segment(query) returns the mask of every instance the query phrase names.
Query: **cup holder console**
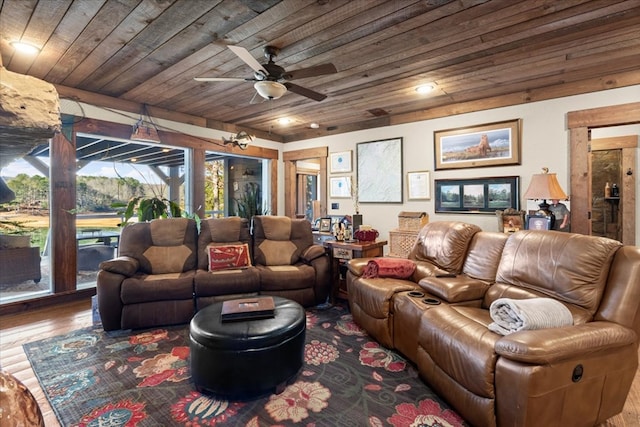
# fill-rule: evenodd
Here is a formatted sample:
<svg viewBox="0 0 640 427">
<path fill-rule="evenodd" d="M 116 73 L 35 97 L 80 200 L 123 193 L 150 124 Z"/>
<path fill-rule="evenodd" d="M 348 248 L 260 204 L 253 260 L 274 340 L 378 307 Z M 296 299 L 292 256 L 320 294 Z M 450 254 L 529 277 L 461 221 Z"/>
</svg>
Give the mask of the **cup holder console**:
<svg viewBox="0 0 640 427">
<path fill-rule="evenodd" d="M 418 298 L 422 298 L 422 302 L 429 305 L 437 305 L 441 303 L 441 301 L 435 298 L 431 297 L 424 298 L 425 296 L 426 295 L 422 292 L 418 291 L 412 291 L 408 292 L 409 297 Z"/>
</svg>

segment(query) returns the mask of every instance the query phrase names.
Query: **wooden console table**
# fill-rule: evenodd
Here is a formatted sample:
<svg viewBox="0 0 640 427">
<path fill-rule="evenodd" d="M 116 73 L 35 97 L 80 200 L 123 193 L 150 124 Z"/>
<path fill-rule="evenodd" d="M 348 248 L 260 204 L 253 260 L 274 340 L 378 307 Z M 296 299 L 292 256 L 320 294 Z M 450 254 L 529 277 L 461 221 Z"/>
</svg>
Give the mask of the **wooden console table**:
<svg viewBox="0 0 640 427">
<path fill-rule="evenodd" d="M 342 266 L 351 259 L 359 258 L 378 257 L 383 256 L 383 248 L 388 242 L 384 240 L 379 240 L 371 242 L 358 241 L 350 242 L 331 240 L 326 240 L 323 245 L 328 249 L 331 262 L 332 287 L 331 296 L 332 302 L 335 302 L 336 298 L 341 298 L 346 299 L 348 295 L 346 284 L 346 276 L 342 277 L 340 273 L 341 266 Z"/>
</svg>

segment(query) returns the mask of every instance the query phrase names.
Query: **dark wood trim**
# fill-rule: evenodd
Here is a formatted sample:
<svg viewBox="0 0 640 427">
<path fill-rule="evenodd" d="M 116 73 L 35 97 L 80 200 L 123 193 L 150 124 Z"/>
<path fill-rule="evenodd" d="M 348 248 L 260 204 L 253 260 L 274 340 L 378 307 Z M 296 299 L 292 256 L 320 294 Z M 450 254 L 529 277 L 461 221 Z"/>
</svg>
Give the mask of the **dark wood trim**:
<svg viewBox="0 0 640 427">
<path fill-rule="evenodd" d="M 10 303 L 0 305 L 0 316 L 24 312 L 32 310 L 56 305 L 69 303 L 75 301 L 84 300 L 90 298 L 97 293 L 95 288 L 88 288 L 86 289 L 76 290 L 67 292 L 63 292 L 32 299 Z"/>
<path fill-rule="evenodd" d="M 71 131 L 69 140 L 63 125 L 63 133 L 57 133 L 51 141 L 50 154 L 51 165 L 50 170 L 50 229 L 51 247 L 50 256 L 52 285 L 55 293 L 75 290 L 76 286 L 77 262 L 76 232 L 76 218 L 74 212 L 76 205 L 76 156 L 75 133 Z"/>
<path fill-rule="evenodd" d="M 152 117 L 201 127 L 227 131 L 231 133 L 235 133 L 244 130 L 258 137 L 278 142 L 283 142 L 280 137 L 269 132 L 265 132 L 247 127 L 240 127 L 233 124 L 213 120 L 169 110 L 154 106 L 148 105 L 144 105 L 148 112 Z M 66 98 L 92 105 L 101 108 L 114 109 L 136 114 L 140 114 L 143 109 L 143 104 L 79 89 L 73 88 L 58 84 L 54 84 L 60 98 Z"/>
</svg>

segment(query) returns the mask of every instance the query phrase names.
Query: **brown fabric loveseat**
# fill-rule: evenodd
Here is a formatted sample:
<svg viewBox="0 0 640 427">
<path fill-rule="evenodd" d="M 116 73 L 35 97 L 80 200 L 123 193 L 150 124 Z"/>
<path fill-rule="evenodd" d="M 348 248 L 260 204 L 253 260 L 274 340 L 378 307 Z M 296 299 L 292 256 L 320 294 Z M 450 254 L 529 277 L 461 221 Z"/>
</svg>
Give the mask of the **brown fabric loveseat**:
<svg viewBox="0 0 640 427">
<path fill-rule="evenodd" d="M 101 263 L 97 281 L 98 309 L 104 330 L 133 329 L 188 323 L 196 311 L 216 301 L 262 294 L 284 296 L 306 307 L 326 302 L 330 287 L 329 260 L 322 246 L 313 244 L 311 225 L 307 220 L 276 216 L 265 218 L 255 217 L 256 230 L 261 230 L 254 241 L 247 220 L 236 217 L 202 220 L 199 234 L 194 219 L 180 218 L 163 219 L 129 225 L 121 231 L 118 257 Z M 243 267 L 209 271 L 209 247 L 248 245 L 250 255 L 256 254 L 256 262 Z M 273 233 L 279 244 L 274 246 L 264 245 L 264 228 L 278 230 Z M 283 259 L 284 247 L 295 248 Z M 264 265 L 264 259 L 271 260 L 270 264 Z"/>
<path fill-rule="evenodd" d="M 406 279 L 359 277 L 365 260 L 352 260 L 348 276 L 349 299 L 355 320 L 382 343 L 400 351 L 416 364 L 423 380 L 473 426 L 536 426 L 547 425 L 580 426 L 597 425 L 622 410 L 638 365 L 638 337 L 640 327 L 640 248 L 623 245 L 610 239 L 551 231 L 520 231 L 510 235 L 480 231 L 476 227 L 454 222 L 436 222 L 425 225 L 410 256 L 418 260 L 422 273 Z M 551 298 L 563 304 L 571 314 L 573 326 L 517 331 L 503 336 L 489 330 L 491 304 L 499 298 L 518 300 L 533 298 Z M 443 270 L 453 274 L 445 278 Z M 450 263 L 460 257 L 460 263 Z"/>
</svg>

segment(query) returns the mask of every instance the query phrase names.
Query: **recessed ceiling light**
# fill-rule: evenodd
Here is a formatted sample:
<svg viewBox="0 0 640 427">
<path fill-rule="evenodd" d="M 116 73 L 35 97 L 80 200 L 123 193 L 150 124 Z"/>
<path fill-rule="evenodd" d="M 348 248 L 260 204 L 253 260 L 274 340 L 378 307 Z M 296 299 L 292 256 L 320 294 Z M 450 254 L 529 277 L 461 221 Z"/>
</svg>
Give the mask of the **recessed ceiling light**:
<svg viewBox="0 0 640 427">
<path fill-rule="evenodd" d="M 310 128 L 315 129 L 317 129 L 321 126 L 317 123 L 311 123 L 310 126 Z"/>
<path fill-rule="evenodd" d="M 425 94 L 430 92 L 434 90 L 434 85 L 432 84 L 423 84 L 425 85 L 421 85 L 415 88 L 415 91 L 420 94 Z"/>
<path fill-rule="evenodd" d="M 40 49 L 37 47 L 33 45 L 27 43 L 16 41 L 10 43 L 14 48 L 17 51 L 25 54 L 34 55 L 39 53 Z"/>
<path fill-rule="evenodd" d="M 277 120 L 279 124 L 284 125 L 286 125 L 292 122 L 293 121 L 289 118 L 285 117 L 281 118 L 280 118 Z"/>
</svg>

